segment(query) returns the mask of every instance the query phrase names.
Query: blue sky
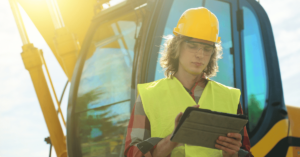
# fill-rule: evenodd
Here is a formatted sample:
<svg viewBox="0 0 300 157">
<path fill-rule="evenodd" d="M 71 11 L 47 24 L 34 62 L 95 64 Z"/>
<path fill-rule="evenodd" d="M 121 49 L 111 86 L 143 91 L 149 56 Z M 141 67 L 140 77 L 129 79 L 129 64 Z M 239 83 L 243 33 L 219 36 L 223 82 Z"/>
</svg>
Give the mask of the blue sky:
<svg viewBox="0 0 300 157">
<path fill-rule="evenodd" d="M 21 47 L 22 43 L 9 5 L 8 0 L 1 0 L 0 3 L 0 128 L 0 157 L 17 157 L 22 156 L 35 157 L 48 156 L 49 150 L 49 146 L 44 142 L 44 138 L 49 135 L 34 89 L 28 72 L 24 67 L 20 54 L 22 51 Z M 277 49 L 282 77 L 285 101 L 287 104 L 300 107 L 300 61 L 300 9 L 297 8 L 300 6 L 300 1 L 294 0 L 261 0 L 261 3 L 267 12 L 271 21 Z M 43 50 L 57 95 L 60 96 L 67 78 L 59 66 L 57 62 L 44 41 L 26 15 L 23 16 L 31 43 L 36 47 Z M 62 107 L 65 117 L 66 113 L 68 91 L 62 104 Z"/>
</svg>

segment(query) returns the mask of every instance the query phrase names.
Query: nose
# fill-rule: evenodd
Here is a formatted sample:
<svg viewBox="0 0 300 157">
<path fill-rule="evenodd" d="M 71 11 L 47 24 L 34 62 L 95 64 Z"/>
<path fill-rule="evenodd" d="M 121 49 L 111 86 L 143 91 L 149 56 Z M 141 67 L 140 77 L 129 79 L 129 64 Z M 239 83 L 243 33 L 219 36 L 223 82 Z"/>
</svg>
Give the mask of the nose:
<svg viewBox="0 0 300 157">
<path fill-rule="evenodd" d="M 203 57 L 204 55 L 203 48 L 199 48 L 196 52 L 196 54 L 195 52 L 196 57 Z M 200 53 L 199 54 L 199 52 L 200 52 Z"/>
</svg>

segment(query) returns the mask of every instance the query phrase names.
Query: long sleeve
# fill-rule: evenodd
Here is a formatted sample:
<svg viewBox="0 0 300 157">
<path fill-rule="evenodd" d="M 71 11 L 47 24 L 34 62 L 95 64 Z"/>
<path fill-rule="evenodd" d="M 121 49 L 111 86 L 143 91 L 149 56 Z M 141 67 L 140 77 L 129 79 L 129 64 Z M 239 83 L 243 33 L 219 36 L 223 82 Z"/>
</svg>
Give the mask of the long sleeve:
<svg viewBox="0 0 300 157">
<path fill-rule="evenodd" d="M 251 146 L 250 145 L 250 141 L 247 131 L 246 126 L 244 126 L 242 135 L 243 137 L 241 149 L 242 149 L 240 153 L 239 151 L 239 154 L 244 154 L 242 155 L 240 156 L 247 157 L 253 157 L 253 156 L 250 151 Z M 243 114 L 243 110 L 242 109 L 241 104 L 239 104 L 237 114 Z"/>
<path fill-rule="evenodd" d="M 142 152 L 138 147 L 137 144 L 143 144 L 144 141 L 151 139 L 150 127 L 150 123 L 144 111 L 142 103 L 140 96 L 138 96 L 133 109 L 131 115 L 127 131 L 126 139 L 125 144 L 125 148 L 124 155 L 128 157 L 144 157 L 142 156 L 148 157 L 152 157 L 151 153 L 155 147 L 151 146 L 148 148 L 151 149 L 151 150 L 144 154 Z M 155 140 L 154 146 L 155 145 L 160 141 Z"/>
</svg>

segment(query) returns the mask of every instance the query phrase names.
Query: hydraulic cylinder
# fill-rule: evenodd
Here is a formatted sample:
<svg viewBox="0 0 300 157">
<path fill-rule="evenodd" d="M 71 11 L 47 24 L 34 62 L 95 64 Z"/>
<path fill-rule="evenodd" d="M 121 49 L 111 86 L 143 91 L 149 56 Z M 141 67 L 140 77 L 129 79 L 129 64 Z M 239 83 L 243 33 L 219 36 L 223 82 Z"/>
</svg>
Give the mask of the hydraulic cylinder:
<svg viewBox="0 0 300 157">
<path fill-rule="evenodd" d="M 60 123 L 58 117 L 52 98 L 46 81 L 45 75 L 42 68 L 43 64 L 44 64 L 42 59 L 41 56 L 42 51 L 36 48 L 30 43 L 31 44 L 26 44 L 22 47 L 23 51 L 21 54 L 25 68 L 29 71 L 38 99 L 41 109 L 43 113 L 44 117 L 50 136 L 51 142 L 55 149 L 57 156 L 58 157 L 67 157 L 66 140 Z"/>
</svg>

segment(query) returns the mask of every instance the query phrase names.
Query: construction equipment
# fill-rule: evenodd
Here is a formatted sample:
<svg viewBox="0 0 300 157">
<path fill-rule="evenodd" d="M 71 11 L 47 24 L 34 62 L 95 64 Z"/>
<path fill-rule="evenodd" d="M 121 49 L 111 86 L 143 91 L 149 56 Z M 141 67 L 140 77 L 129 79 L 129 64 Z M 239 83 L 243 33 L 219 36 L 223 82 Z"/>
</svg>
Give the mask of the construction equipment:
<svg viewBox="0 0 300 157">
<path fill-rule="evenodd" d="M 220 36 L 222 37 L 223 57 L 219 62 L 220 71 L 213 79 L 223 84 L 241 89 L 241 102 L 244 113 L 250 118 L 247 127 L 252 147 L 251 151 L 254 156 L 300 156 L 300 109 L 285 105 L 284 100 L 278 60 L 274 39 L 270 22 L 266 13 L 260 4 L 254 0 L 157 0 L 87 0 L 83 1 L 65 0 L 9 0 L 13 11 L 24 46 L 22 56 L 25 67 L 30 73 L 49 132 L 50 138 L 58 157 L 122 156 L 127 126 L 137 93 L 136 86 L 140 83 L 150 82 L 164 77 L 163 72 L 158 62 L 161 46 L 165 40 L 173 31 L 182 13 L 189 8 L 206 7 L 218 17 L 220 26 Z M 41 50 L 37 49 L 29 41 L 18 9 L 17 2 L 25 10 L 49 46 L 71 83 L 69 94 L 67 122 L 67 135 L 66 140 L 62 132 L 62 128 L 64 124 L 60 124 L 53 102 L 60 104 L 56 96 L 54 101 L 50 94 L 43 70 L 41 65 L 46 65 Z"/>
</svg>

